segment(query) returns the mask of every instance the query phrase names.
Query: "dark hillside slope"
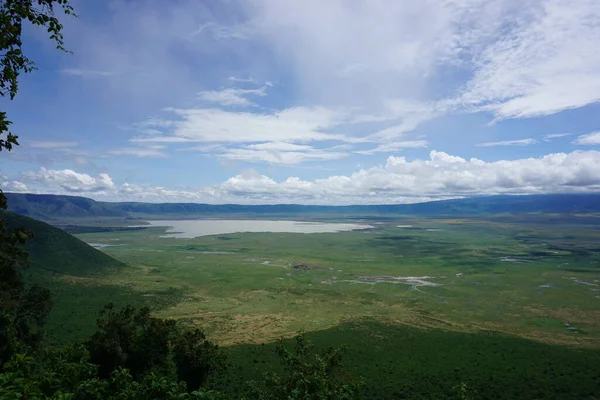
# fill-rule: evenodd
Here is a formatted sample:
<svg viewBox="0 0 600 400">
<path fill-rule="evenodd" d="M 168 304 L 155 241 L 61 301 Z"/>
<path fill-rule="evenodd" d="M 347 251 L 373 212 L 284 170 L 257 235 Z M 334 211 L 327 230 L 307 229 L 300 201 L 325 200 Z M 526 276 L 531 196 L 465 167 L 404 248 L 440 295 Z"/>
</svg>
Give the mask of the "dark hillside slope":
<svg viewBox="0 0 600 400">
<path fill-rule="evenodd" d="M 242 215 L 277 214 L 289 216 L 312 215 L 345 215 L 360 216 L 393 214 L 414 215 L 476 215 L 502 213 L 595 213 L 600 212 L 600 194 L 558 194 L 511 196 L 506 195 L 445 200 L 413 204 L 382 205 L 324 206 L 315 206 L 288 204 L 270 205 L 240 205 L 230 204 L 218 205 L 186 203 L 99 202 L 87 198 L 71 196 L 22 194 L 7 193 L 9 211 L 51 222 L 67 219 L 105 217 L 120 218 L 139 218 L 153 215 L 172 216 L 190 216 L 236 214 Z"/>
<path fill-rule="evenodd" d="M 121 268 L 123 264 L 71 235 L 46 223 L 16 214 L 4 212 L 0 216 L 5 219 L 7 226 L 11 228 L 20 228 L 33 231 L 36 236 L 27 242 L 26 248 L 30 255 L 31 269 L 38 269 L 56 273 L 83 276 L 97 273 L 108 268 Z"/>
<path fill-rule="evenodd" d="M 94 331 L 97 314 L 107 303 L 113 302 L 118 305 L 131 304 L 137 307 L 148 306 L 155 310 L 172 304 L 162 299 L 168 296 L 145 296 L 146 293 L 136 292 L 130 289 L 104 281 L 105 277 L 110 276 L 114 271 L 128 268 L 128 266 L 97 250 L 71 235 L 46 223 L 12 213 L 0 212 L 0 218 L 4 218 L 10 228 L 24 228 L 35 232 L 35 237 L 29 240 L 26 247 L 29 252 L 31 264 L 24 272 L 25 280 L 30 284 L 36 283 L 51 290 L 54 306 L 46 324 L 49 342 L 59 344 L 64 344 L 71 340 L 86 338 Z M 177 301 L 176 295 L 171 295 L 167 301 Z"/>
</svg>

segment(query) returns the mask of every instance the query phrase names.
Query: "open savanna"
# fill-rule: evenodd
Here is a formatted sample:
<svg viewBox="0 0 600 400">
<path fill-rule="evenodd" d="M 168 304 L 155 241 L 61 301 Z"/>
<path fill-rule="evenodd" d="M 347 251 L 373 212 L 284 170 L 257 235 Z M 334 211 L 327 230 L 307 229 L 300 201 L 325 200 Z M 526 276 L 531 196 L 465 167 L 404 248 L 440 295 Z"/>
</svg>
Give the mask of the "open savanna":
<svg viewBox="0 0 600 400">
<path fill-rule="evenodd" d="M 92 277 L 60 276 L 62 282 L 99 291 L 103 287 L 122 288 L 144 302 L 157 304 L 158 316 L 177 318 L 202 326 L 211 339 L 221 344 L 264 343 L 302 331 L 319 331 L 364 318 L 387 324 L 400 324 L 423 328 L 439 328 L 460 332 L 496 331 L 548 343 L 594 347 L 600 347 L 600 219 L 593 215 L 545 215 L 537 214 L 505 215 L 471 218 L 429 218 L 387 217 L 378 221 L 376 217 L 366 220 L 376 228 L 362 231 L 311 234 L 273 233 L 237 233 L 184 239 L 164 238 L 166 228 L 154 227 L 144 229 L 78 233 L 77 237 L 88 243 L 105 245 L 102 251 L 129 266 Z"/>
</svg>

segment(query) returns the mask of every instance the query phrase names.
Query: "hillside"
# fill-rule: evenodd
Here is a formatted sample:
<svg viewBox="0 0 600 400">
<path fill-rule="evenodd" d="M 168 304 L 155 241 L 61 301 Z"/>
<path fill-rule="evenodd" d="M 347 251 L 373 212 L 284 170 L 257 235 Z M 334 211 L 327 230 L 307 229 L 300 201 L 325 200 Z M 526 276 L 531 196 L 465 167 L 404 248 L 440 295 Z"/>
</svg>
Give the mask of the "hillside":
<svg viewBox="0 0 600 400">
<path fill-rule="evenodd" d="M 6 194 L 9 204 L 9 211 L 19 214 L 46 221 L 65 218 L 100 217 L 122 217 L 127 214 L 112 205 L 114 204 L 98 202 L 85 197 L 54 195 L 20 194 L 8 193 Z"/>
<path fill-rule="evenodd" d="M 587 213 L 600 212 L 600 194 L 567 194 L 543 195 L 474 197 L 413 204 L 385 205 L 321 206 L 312 206 L 288 204 L 274 205 L 235 205 L 231 204 L 219 205 L 187 203 L 100 202 L 88 198 L 71 196 L 26 194 L 7 193 L 9 211 L 50 222 L 54 222 L 67 219 L 107 217 L 125 219 L 153 215 L 176 216 L 189 216 L 231 214 L 247 215 L 258 214 L 300 215 L 307 214 L 349 215 L 360 216 L 393 214 L 416 215 L 474 215 L 498 213 L 527 213 L 534 212 L 557 213 Z"/>
<path fill-rule="evenodd" d="M 69 234 L 44 222 L 12 213 L 1 213 L 9 228 L 19 228 L 34 231 L 35 237 L 27 241 L 26 248 L 30 255 L 31 269 L 79 276 L 93 274 L 109 268 L 118 268 L 125 265 Z"/>
</svg>

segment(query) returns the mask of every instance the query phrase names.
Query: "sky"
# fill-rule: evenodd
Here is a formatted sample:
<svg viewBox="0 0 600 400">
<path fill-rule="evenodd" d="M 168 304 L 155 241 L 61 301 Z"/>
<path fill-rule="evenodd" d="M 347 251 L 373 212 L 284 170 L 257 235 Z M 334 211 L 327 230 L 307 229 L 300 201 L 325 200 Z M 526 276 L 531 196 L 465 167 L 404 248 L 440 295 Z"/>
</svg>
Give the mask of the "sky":
<svg viewBox="0 0 600 400">
<path fill-rule="evenodd" d="M 65 45 L 73 54 L 58 52 L 41 29 L 24 28 L 24 51 L 39 69 L 21 77 L 19 92 L 15 100 L 0 99 L 21 145 L 0 155 L 0 186 L 4 191 L 77 195 L 112 201 L 179 202 L 255 204 L 288 203 L 313 204 L 398 204 L 477 195 L 560 193 L 600 193 L 600 12 L 597 0 L 302 0 L 169 0 L 71 0 L 79 18 L 63 18 Z"/>
</svg>

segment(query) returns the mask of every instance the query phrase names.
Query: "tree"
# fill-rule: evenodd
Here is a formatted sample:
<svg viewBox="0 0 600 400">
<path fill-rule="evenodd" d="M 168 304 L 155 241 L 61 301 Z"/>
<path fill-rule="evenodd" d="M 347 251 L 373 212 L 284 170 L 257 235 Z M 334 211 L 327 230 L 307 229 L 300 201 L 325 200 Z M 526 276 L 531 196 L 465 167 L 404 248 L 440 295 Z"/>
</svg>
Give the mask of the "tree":
<svg viewBox="0 0 600 400">
<path fill-rule="evenodd" d="M 210 374 L 223 368 L 225 357 L 218 347 L 206 339 L 204 333 L 198 329 L 185 326 L 178 326 L 174 320 L 151 317 L 149 308 L 143 308 L 137 311 L 130 305 L 118 310 L 110 303 L 101 312 L 97 322 L 98 330 L 87 342 L 91 362 L 99 366 L 100 377 L 107 378 L 119 368 L 127 368 L 135 379 L 139 380 L 151 373 L 155 373 L 185 382 L 189 390 L 198 389 Z"/>
<path fill-rule="evenodd" d="M 344 370 L 342 360 L 344 349 L 338 349 L 330 347 L 320 352 L 315 352 L 313 344 L 302 335 L 295 337 L 295 347 L 293 353 L 287 349 L 283 340 L 280 340 L 276 348 L 276 353 L 282 362 L 284 371 L 280 374 L 272 373 L 266 374 L 262 382 L 251 382 L 247 399 L 276 400 L 280 399 L 299 400 L 340 400 L 361 399 L 362 383 L 347 374 Z"/>
<path fill-rule="evenodd" d="M 178 378 L 186 383 L 188 390 L 196 390 L 204 383 L 209 375 L 222 370 L 225 363 L 225 356 L 216 345 L 207 340 L 203 332 L 196 328 L 186 328 L 181 330 L 174 341 L 173 350 L 173 356 Z"/>
<path fill-rule="evenodd" d="M 100 367 L 100 376 L 106 378 L 117 369 L 121 367 L 129 369 L 134 378 L 140 378 L 155 368 L 167 369 L 169 357 L 169 346 L 175 335 L 175 320 L 164 320 L 151 317 L 149 308 L 143 308 L 136 312 L 135 308 L 129 305 L 117 310 L 113 304 L 108 304 L 100 313 L 97 323 L 98 331 L 88 340 L 87 344 L 91 357 L 91 362 Z"/>
</svg>

